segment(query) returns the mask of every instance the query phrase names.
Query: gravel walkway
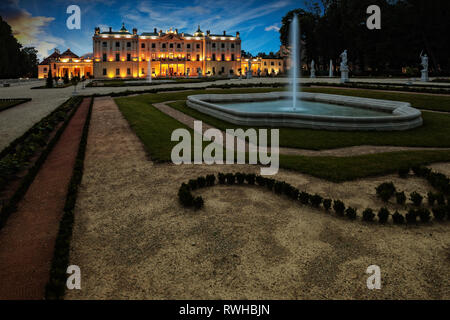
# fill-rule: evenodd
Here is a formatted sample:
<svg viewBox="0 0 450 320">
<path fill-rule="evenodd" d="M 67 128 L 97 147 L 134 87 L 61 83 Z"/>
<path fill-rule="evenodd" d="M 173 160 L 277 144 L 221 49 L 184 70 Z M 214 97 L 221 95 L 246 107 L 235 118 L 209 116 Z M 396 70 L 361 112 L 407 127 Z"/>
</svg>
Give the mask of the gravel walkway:
<svg viewBox="0 0 450 320">
<path fill-rule="evenodd" d="M 313 156 L 327 156 L 344 157 L 391 152 L 404 151 L 421 151 L 428 150 L 426 151 L 439 150 L 450 150 L 450 148 L 424 148 L 408 147 L 386 146 L 354 146 L 342 148 L 317 151 L 313 150 L 280 147 L 280 154 L 290 155 Z M 159 110 L 189 127 L 194 129 L 194 121 L 198 120 L 192 117 L 169 106 L 170 103 L 177 102 L 175 101 L 167 101 L 165 102 L 152 104 Z M 207 129 L 216 128 L 205 123 L 203 123 L 203 134 Z M 246 143 L 246 150 L 248 150 L 248 143 Z M 223 131 L 224 136 L 229 137 L 224 132 Z"/>
<path fill-rule="evenodd" d="M 85 98 L 40 170 L 18 207 L 17 211 L 13 213 L 0 233 L 0 300 L 7 299 L 43 299 L 45 288 L 48 280 L 55 242 L 63 209 L 65 203 L 68 185 L 72 175 L 80 139 L 90 104 L 90 100 Z"/>
</svg>

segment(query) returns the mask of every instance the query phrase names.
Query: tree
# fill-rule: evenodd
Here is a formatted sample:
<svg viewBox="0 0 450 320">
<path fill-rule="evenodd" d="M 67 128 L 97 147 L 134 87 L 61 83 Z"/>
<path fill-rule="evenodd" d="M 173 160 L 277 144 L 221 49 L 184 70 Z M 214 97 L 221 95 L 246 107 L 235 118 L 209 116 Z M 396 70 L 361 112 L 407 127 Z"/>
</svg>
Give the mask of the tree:
<svg viewBox="0 0 450 320">
<path fill-rule="evenodd" d="M 53 88 L 53 77 L 51 69 L 51 66 L 49 66 L 48 77 L 47 75 L 46 83 L 46 87 L 49 88 Z"/>
<path fill-rule="evenodd" d="M 68 71 L 66 70 L 63 77 L 63 82 L 64 84 L 68 84 L 69 82 Z"/>
</svg>

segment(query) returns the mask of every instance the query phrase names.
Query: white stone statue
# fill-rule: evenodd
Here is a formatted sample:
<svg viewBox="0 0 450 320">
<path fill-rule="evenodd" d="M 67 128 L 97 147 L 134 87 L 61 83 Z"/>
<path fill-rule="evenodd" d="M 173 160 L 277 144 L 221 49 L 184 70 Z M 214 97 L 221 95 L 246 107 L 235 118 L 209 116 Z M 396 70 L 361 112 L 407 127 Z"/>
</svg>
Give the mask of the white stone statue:
<svg viewBox="0 0 450 320">
<path fill-rule="evenodd" d="M 333 62 L 331 58 L 330 60 L 330 64 L 329 73 L 329 77 L 332 78 L 333 76 Z"/>
<path fill-rule="evenodd" d="M 315 64 L 314 60 L 312 60 L 311 65 L 311 71 L 310 78 L 316 78 L 315 71 Z"/>
<path fill-rule="evenodd" d="M 348 75 L 349 71 L 348 64 L 347 50 L 343 50 L 345 51 L 340 55 L 341 61 L 340 67 L 341 75 L 341 83 L 345 83 L 349 81 L 349 77 Z"/>
<path fill-rule="evenodd" d="M 261 74 L 261 69 L 258 67 L 257 74 L 259 78 Z"/>
<path fill-rule="evenodd" d="M 200 68 L 197 69 L 198 77 L 201 78 L 202 76 L 202 69 Z"/>
<path fill-rule="evenodd" d="M 429 59 L 427 55 L 422 55 L 422 52 L 420 55 L 421 60 L 421 64 L 423 68 L 421 71 L 422 76 L 421 77 L 421 81 L 424 82 L 428 82 L 429 80 L 428 68 L 429 66 Z"/>
<path fill-rule="evenodd" d="M 247 79 L 251 79 L 252 77 L 252 64 L 250 59 L 249 58 L 248 64 L 247 75 Z"/>
</svg>

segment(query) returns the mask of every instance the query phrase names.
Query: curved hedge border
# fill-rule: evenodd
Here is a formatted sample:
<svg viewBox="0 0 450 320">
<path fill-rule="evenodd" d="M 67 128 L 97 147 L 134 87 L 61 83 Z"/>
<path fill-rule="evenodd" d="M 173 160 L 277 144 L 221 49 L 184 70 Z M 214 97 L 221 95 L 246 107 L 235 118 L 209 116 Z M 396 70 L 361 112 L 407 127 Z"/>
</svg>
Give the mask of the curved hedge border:
<svg viewBox="0 0 450 320">
<path fill-rule="evenodd" d="M 32 100 L 31 98 L 14 98 L 6 99 L 2 98 L 1 100 L 0 98 L 0 102 L 15 102 L 5 107 L 0 107 L 0 112 L 11 108 L 26 102 L 28 102 Z"/>
<path fill-rule="evenodd" d="M 237 173 L 218 173 L 218 184 L 225 185 L 242 185 L 246 183 L 249 185 L 256 185 L 264 187 L 278 195 L 283 195 L 303 205 L 308 205 L 317 209 L 322 207 L 328 213 L 332 207 L 337 216 L 345 216 L 350 220 L 356 220 L 358 216 L 356 208 L 346 207 L 344 201 L 325 198 L 317 194 L 313 195 L 300 190 L 285 182 L 253 174 Z M 375 212 L 370 207 L 364 210 L 361 217 L 363 221 L 373 222 L 377 215 L 379 224 L 387 224 L 390 215 L 394 224 L 399 225 L 404 224 L 405 220 L 408 224 L 417 224 L 417 218 L 419 217 L 421 222 L 425 223 L 431 221 L 431 215 L 430 210 L 420 207 L 420 203 L 415 203 L 416 208 L 410 208 L 404 216 L 396 210 L 392 215 L 388 209 L 384 207 Z M 450 179 L 441 173 L 435 173 L 425 167 L 416 167 L 412 169 L 416 175 L 427 179 L 431 185 L 444 194 L 447 198 L 447 204 L 441 199 L 439 206 L 432 209 L 436 221 L 450 220 L 450 200 L 449 196 L 450 184 Z M 213 174 L 205 177 L 201 176 L 196 179 L 192 179 L 187 183 L 183 183 L 179 189 L 178 196 L 180 203 L 185 207 L 193 207 L 198 210 L 204 206 L 204 201 L 202 197 L 194 197 L 192 191 L 209 186 L 214 186 L 216 178 Z M 389 183 L 385 183 L 386 187 L 391 187 Z"/>
<path fill-rule="evenodd" d="M 70 243 L 72 235 L 74 220 L 74 211 L 78 192 L 78 188 L 81 182 L 83 173 L 85 154 L 94 99 L 92 97 L 83 130 L 73 171 L 72 177 L 69 184 L 62 218 L 60 222 L 59 230 L 56 239 L 50 273 L 49 281 L 46 286 L 45 299 L 59 299 L 63 298 L 65 292 L 67 275 L 66 272 L 70 256 Z"/>
<path fill-rule="evenodd" d="M 415 93 L 438 94 L 450 94 L 450 86 L 439 86 L 417 85 L 398 84 L 392 83 L 379 83 L 357 82 L 350 82 L 345 84 L 337 83 L 306 83 L 302 86 L 309 87 L 313 86 L 322 87 L 320 86 L 343 88 L 365 89 L 374 90 L 386 90 L 391 91 L 410 92 Z"/>
<path fill-rule="evenodd" d="M 36 124 L 23 135 L 15 140 L 6 148 L 0 154 L 0 181 L 5 180 L 3 187 L 7 185 L 6 179 L 10 177 L 21 170 L 25 170 L 29 160 L 39 151 L 38 146 L 45 147 L 33 165 L 28 169 L 26 174 L 22 179 L 18 188 L 11 197 L 3 202 L 0 212 L 0 229 L 4 226 L 9 216 L 17 209 L 17 205 L 24 195 L 33 181 L 39 170 L 65 129 L 81 103 L 81 96 L 74 98 L 70 98 L 48 116 L 44 118 Z M 53 137 L 48 142 L 46 140 L 61 121 L 64 121 L 62 126 L 59 127 Z M 20 151 L 20 156 L 16 156 Z M 6 163 L 5 159 L 9 160 Z"/>
</svg>

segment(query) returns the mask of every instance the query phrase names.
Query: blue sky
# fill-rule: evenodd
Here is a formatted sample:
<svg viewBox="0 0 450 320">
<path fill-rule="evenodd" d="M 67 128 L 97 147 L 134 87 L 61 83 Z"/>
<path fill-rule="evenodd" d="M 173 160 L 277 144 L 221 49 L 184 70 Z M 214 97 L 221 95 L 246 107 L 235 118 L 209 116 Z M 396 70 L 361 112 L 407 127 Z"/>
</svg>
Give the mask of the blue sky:
<svg viewBox="0 0 450 320">
<path fill-rule="evenodd" d="M 213 33 L 221 33 L 225 30 L 231 34 L 240 31 L 243 42 L 243 49 L 252 53 L 278 51 L 280 43 L 278 30 L 281 25 L 281 19 L 290 10 L 303 6 L 303 0 L 277 0 L 271 1 L 243 0 L 229 0 L 225 1 L 211 0 L 199 0 L 183 1 L 177 0 L 161 1 L 130 0 L 132 1 L 102 0 L 0 0 L 0 15 L 11 25 L 16 36 L 24 46 L 35 46 L 38 50 L 41 59 L 51 53 L 55 47 L 61 50 L 69 48 L 79 55 L 92 52 L 92 36 L 96 25 L 106 30 L 109 26 L 119 30 L 123 21 L 129 31 L 134 27 L 138 28 L 138 32 L 151 31 L 155 28 L 165 30 L 171 27 L 178 28 L 180 32 L 194 32 L 199 23 L 203 31 L 209 30 Z M 81 30 L 69 30 L 66 26 L 67 15 L 66 10 L 71 3 L 79 6 L 81 10 Z"/>
</svg>

